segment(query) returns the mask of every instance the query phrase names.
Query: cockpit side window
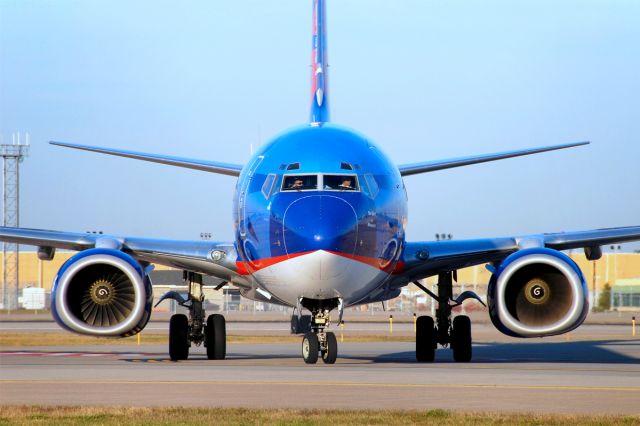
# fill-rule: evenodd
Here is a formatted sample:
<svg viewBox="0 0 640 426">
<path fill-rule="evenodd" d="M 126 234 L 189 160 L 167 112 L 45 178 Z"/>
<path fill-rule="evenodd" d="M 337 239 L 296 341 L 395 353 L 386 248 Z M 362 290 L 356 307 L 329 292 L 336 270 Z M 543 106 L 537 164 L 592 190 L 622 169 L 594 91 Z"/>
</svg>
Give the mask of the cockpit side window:
<svg viewBox="0 0 640 426">
<path fill-rule="evenodd" d="M 297 163 L 292 163 L 287 166 L 286 170 L 296 170 L 300 169 L 300 163 L 296 162 Z"/>
<path fill-rule="evenodd" d="M 271 194 L 273 189 L 276 176 L 275 174 L 269 174 L 265 180 L 265 181 L 262 187 L 262 192 L 265 198 L 267 199 L 269 198 Z"/>
<path fill-rule="evenodd" d="M 359 191 L 358 181 L 356 175 L 323 175 L 323 190 L 346 191 Z"/>
<path fill-rule="evenodd" d="M 341 166 L 340 168 L 344 170 L 353 170 L 353 166 L 349 163 L 345 162 L 341 162 Z"/>
<path fill-rule="evenodd" d="M 375 198 L 379 191 L 379 187 L 373 175 L 371 174 L 365 174 L 364 177 L 366 183 L 368 187 L 371 198 Z"/>
<path fill-rule="evenodd" d="M 318 175 L 286 175 L 283 180 L 282 191 L 292 191 L 313 190 L 317 190 L 318 184 Z"/>
</svg>

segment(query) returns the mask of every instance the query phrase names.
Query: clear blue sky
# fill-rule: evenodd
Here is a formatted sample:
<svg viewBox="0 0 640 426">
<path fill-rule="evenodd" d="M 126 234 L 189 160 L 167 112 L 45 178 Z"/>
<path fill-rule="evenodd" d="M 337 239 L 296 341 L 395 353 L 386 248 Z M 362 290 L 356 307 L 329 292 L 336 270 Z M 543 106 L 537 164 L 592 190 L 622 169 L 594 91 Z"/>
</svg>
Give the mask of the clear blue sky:
<svg viewBox="0 0 640 426">
<path fill-rule="evenodd" d="M 585 140 L 594 141 L 589 147 L 406 178 L 410 201 L 408 240 L 432 239 L 435 232 L 453 233 L 456 239 L 640 224 L 640 1 L 523 1 L 327 0 L 332 120 L 356 128 L 377 142 L 395 162 L 402 163 Z M 306 122 L 308 114 L 311 0 L 171 2 L 151 1 L 52 1 L 0 0 L 0 131 L 6 143 L 14 131 L 30 131 L 32 142 L 31 156 L 22 165 L 21 226 L 80 231 L 99 229 L 110 233 L 173 238 L 197 238 L 205 230 L 221 240 L 232 239 L 231 204 L 234 178 L 63 149 L 47 145 L 49 139 L 240 163 L 247 161 L 251 144 L 258 145 L 285 128 Z"/>
</svg>

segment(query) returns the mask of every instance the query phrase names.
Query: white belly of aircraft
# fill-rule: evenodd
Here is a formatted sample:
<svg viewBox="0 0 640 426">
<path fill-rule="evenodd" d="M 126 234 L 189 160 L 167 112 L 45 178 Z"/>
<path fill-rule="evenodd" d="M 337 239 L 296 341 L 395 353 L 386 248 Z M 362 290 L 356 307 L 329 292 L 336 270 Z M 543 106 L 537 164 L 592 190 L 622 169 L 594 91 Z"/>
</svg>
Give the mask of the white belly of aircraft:
<svg viewBox="0 0 640 426">
<path fill-rule="evenodd" d="M 295 305 L 300 297 L 316 299 L 327 299 L 341 297 L 346 305 L 357 301 L 378 287 L 389 275 L 383 271 L 365 263 L 325 251 L 320 250 L 310 253 L 293 257 L 257 271 L 254 276 L 263 289 L 289 304 Z"/>
</svg>

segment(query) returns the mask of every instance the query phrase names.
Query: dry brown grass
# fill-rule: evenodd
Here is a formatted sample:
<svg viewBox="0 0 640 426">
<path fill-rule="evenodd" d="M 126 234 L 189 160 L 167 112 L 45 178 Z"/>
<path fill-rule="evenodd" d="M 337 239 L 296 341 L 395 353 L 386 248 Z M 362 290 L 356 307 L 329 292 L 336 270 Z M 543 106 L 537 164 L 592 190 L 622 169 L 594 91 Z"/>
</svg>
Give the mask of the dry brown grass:
<svg viewBox="0 0 640 426">
<path fill-rule="evenodd" d="M 119 339 L 87 337 L 67 332 L 34 332 L 32 333 L 6 332 L 0 334 L 0 347 L 40 346 L 65 346 L 88 345 L 135 345 L 137 341 L 137 336 Z M 141 343 L 150 344 L 168 343 L 167 336 L 159 334 L 150 334 L 141 336 Z"/>
<path fill-rule="evenodd" d="M 137 345 L 137 336 L 117 339 L 96 338 L 79 335 L 67 332 L 36 332 L 32 333 L 10 332 L 0 333 L 0 347 L 54 346 L 73 346 L 96 345 L 102 346 L 109 345 Z M 243 343 L 262 344 L 285 343 L 297 343 L 301 340 L 301 336 L 289 335 L 227 335 L 228 343 Z M 344 342 L 408 342 L 413 341 L 413 336 L 365 335 L 344 335 Z M 168 344 L 168 336 L 164 333 L 143 333 L 140 338 L 141 345 L 160 344 Z M 337 337 L 340 341 L 340 333 Z"/>
<path fill-rule="evenodd" d="M 201 425 L 205 424 L 228 425 L 324 425 L 328 423 L 334 425 L 437 425 L 441 426 L 465 424 L 476 425 L 558 425 L 566 426 L 581 425 L 639 425 L 640 416 L 596 416 L 472 413 L 457 413 L 441 410 L 419 411 L 372 411 L 338 410 L 247 409 L 195 408 L 142 408 L 120 407 L 50 407 L 28 406 L 0 406 L 0 424 L 5 425 L 118 425 Z"/>
</svg>

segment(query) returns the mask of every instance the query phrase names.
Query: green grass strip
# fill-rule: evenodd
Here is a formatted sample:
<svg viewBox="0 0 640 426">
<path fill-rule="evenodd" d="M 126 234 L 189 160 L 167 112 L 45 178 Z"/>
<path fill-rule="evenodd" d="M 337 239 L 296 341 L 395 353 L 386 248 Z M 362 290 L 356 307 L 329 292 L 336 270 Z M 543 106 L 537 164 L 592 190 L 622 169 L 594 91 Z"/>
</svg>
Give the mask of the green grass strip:
<svg viewBox="0 0 640 426">
<path fill-rule="evenodd" d="M 463 413 L 441 410 L 416 411 L 330 410 L 258 409 L 222 408 L 153 408 L 119 407 L 52 407 L 30 406 L 0 406 L 0 425 L 138 425 L 296 425 L 415 425 L 560 425 L 564 426 L 579 425 L 639 425 L 640 416 L 610 416 L 523 414 Z"/>
</svg>

